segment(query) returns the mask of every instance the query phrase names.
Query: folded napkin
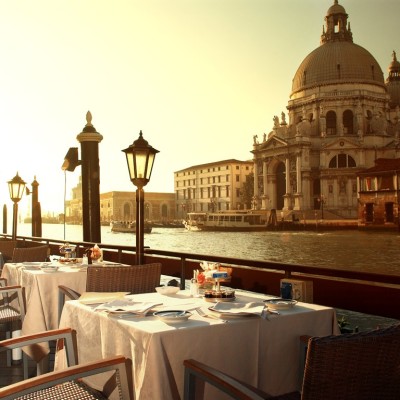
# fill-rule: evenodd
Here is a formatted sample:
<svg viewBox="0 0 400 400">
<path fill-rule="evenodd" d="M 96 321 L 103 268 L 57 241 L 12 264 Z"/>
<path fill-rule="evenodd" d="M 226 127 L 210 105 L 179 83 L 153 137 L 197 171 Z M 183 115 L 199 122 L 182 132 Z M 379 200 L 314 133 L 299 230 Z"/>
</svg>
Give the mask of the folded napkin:
<svg viewBox="0 0 400 400">
<path fill-rule="evenodd" d="M 99 305 L 95 309 L 95 311 L 106 311 L 110 313 L 131 313 L 139 315 L 146 315 L 147 312 L 153 308 L 161 304 L 162 303 L 148 302 L 134 302 L 129 300 L 117 299 L 119 300 L 114 300 L 104 304 Z"/>
<path fill-rule="evenodd" d="M 119 299 L 123 299 L 130 292 L 85 292 L 80 296 L 79 301 L 84 304 L 96 304 L 105 303 L 114 300 Z"/>
<path fill-rule="evenodd" d="M 214 306 L 209 308 L 217 312 L 223 313 L 240 314 L 246 315 L 248 314 L 252 314 L 261 316 L 264 309 L 265 305 L 264 303 L 256 302 L 243 303 L 227 302 L 217 302 Z"/>
</svg>

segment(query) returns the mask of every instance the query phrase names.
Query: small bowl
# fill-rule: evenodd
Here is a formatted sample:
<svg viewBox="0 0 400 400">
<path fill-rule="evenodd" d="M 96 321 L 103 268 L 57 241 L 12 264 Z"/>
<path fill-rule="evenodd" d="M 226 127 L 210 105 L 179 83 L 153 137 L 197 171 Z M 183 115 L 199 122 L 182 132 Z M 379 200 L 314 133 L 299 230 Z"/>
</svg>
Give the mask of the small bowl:
<svg viewBox="0 0 400 400">
<path fill-rule="evenodd" d="M 176 294 L 180 289 L 179 287 L 169 286 L 161 286 L 155 288 L 157 292 L 163 295 L 167 295 Z"/>
<path fill-rule="evenodd" d="M 43 272 L 50 273 L 57 272 L 59 268 L 58 266 L 43 266 L 45 267 L 41 267 L 41 269 Z"/>
</svg>

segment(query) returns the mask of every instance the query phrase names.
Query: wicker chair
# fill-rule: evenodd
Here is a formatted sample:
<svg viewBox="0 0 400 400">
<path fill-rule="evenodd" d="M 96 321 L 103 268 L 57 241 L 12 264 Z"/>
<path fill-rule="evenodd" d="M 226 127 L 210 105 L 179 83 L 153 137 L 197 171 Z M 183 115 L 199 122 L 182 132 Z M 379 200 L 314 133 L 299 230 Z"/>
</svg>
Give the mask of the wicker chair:
<svg viewBox="0 0 400 400">
<path fill-rule="evenodd" d="M 184 360 L 185 376 L 184 400 L 194 400 L 196 378 L 214 385 L 235 399 L 248 400 L 262 399 L 285 400 L 315 400 L 319 399 L 330 400 L 344 400 L 351 399 L 362 400 L 379 399 L 392 400 L 399 399 L 400 389 L 400 323 L 389 327 L 366 332 L 333 336 L 309 338 L 303 382 L 302 391 L 279 396 L 269 396 L 234 379 L 221 372 L 194 360 Z"/>
<path fill-rule="evenodd" d="M 57 341 L 56 351 L 64 347 L 68 366 L 77 365 L 76 342 L 76 332 L 69 328 L 64 328 L 62 329 L 58 329 L 13 338 L 0 341 L 0 353 L 6 351 L 11 351 L 14 349 L 19 349 L 25 346 L 34 346 L 46 342 Z M 23 365 L 24 379 L 28 379 L 28 357 L 23 351 Z M 38 368 L 36 372 L 40 372 Z"/>
<path fill-rule="evenodd" d="M 13 240 L 0 240 L 0 253 L 1 253 L 3 257 L 3 261 L 6 262 L 12 260 L 14 248 L 16 248 L 17 244 L 17 241 Z"/>
<path fill-rule="evenodd" d="M 130 400 L 132 394 L 128 385 L 127 364 L 127 358 L 120 356 L 113 357 L 88 364 L 77 365 L 76 344 L 76 332 L 69 328 L 64 328 L 20 337 L 0 342 L 0 352 L 53 340 L 57 340 L 56 351 L 65 348 L 67 360 L 67 368 L 59 371 L 55 371 L 0 388 L 0 399 L 48 400 L 65 399 L 107 399 L 109 395 L 115 388 L 120 400 Z M 102 373 L 107 371 L 114 371 L 112 378 L 108 381 L 102 393 L 93 389 L 87 384 L 83 383 L 80 378 Z"/>
<path fill-rule="evenodd" d="M 153 263 L 149 264 L 128 266 L 88 266 L 87 271 L 86 292 L 128 292 L 133 294 L 153 292 L 160 283 L 161 273 L 161 263 Z M 63 306 L 66 298 L 73 300 L 79 299 L 80 294 L 68 287 L 61 285 L 59 287 L 59 318 L 60 318 Z"/>
<path fill-rule="evenodd" d="M 98 400 L 105 400 L 109 398 L 109 393 L 105 394 L 93 389 L 80 379 L 110 371 L 114 371 L 114 384 L 118 395 L 118 399 L 123 400 L 130 400 L 131 396 L 128 383 L 127 370 L 126 368 L 127 360 L 124 356 L 114 356 L 90 363 L 73 366 L 59 371 L 55 371 L 32 378 L 1 388 L 0 389 L 0 398 L 4 400 L 56 400 L 61 399 Z"/>
<path fill-rule="evenodd" d="M 153 263 L 151 264 L 129 266 L 88 266 L 87 275 L 86 292 L 118 292 L 143 293 L 153 292 L 156 286 L 159 286 L 161 274 L 161 263 Z"/>
<path fill-rule="evenodd" d="M 4 278 L 0 278 L 0 324 L 4 324 L 6 333 L 6 339 L 11 338 L 13 331 L 21 328 L 17 324 L 21 325 L 25 316 L 25 304 L 24 291 L 21 286 L 6 286 L 7 282 Z M 11 366 L 11 351 L 7 351 L 7 366 Z"/>
<path fill-rule="evenodd" d="M 22 248 L 15 248 L 13 252 L 12 262 L 16 263 L 23 262 L 44 262 L 49 254 L 49 250 L 50 250 L 48 245 L 43 245 L 41 246 L 30 247 Z"/>
</svg>

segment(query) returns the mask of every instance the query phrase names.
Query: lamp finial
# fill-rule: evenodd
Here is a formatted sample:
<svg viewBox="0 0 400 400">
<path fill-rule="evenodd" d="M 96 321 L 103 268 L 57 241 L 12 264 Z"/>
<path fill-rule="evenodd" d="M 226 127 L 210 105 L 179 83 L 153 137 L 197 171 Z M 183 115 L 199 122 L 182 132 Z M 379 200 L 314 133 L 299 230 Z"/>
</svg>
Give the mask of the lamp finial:
<svg viewBox="0 0 400 400">
<path fill-rule="evenodd" d="M 92 123 L 92 115 L 90 111 L 88 111 L 86 115 L 86 119 L 87 123 L 86 126 L 93 126 Z"/>
</svg>

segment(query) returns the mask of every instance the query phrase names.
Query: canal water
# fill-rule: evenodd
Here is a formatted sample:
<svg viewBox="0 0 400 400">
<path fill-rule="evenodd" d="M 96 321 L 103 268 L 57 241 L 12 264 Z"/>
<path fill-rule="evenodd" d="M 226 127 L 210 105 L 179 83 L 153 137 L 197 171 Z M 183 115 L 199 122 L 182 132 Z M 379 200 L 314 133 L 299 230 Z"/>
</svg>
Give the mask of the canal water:
<svg viewBox="0 0 400 400">
<path fill-rule="evenodd" d="M 223 232 L 194 232 L 188 231 L 183 228 L 153 228 L 152 233 L 144 235 L 145 246 L 155 249 L 249 259 L 280 262 L 372 272 L 376 271 L 398 275 L 400 271 L 399 255 L 400 237 L 399 232 L 379 232 L 349 231 L 345 230 L 321 232 L 306 231 L 302 232 L 249 232 L 245 233 Z M 82 241 L 83 235 L 82 225 L 43 224 L 42 237 L 69 241 Z M 101 226 L 101 241 L 105 244 L 114 244 L 126 246 L 135 246 L 135 235 L 128 233 L 112 233 L 109 226 Z M 18 224 L 18 235 L 31 236 L 31 224 Z"/>
</svg>

